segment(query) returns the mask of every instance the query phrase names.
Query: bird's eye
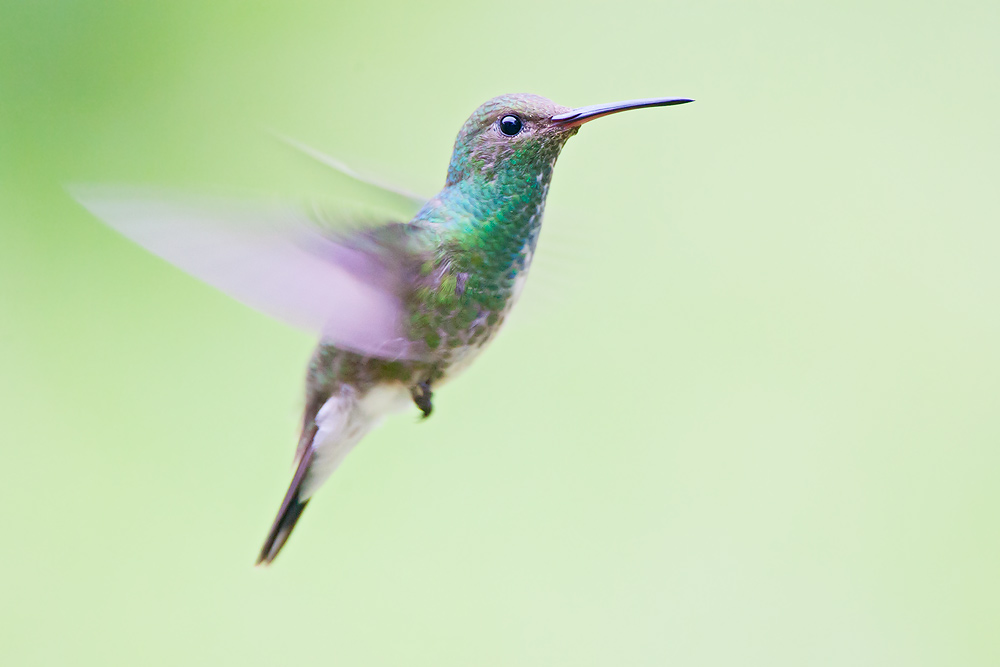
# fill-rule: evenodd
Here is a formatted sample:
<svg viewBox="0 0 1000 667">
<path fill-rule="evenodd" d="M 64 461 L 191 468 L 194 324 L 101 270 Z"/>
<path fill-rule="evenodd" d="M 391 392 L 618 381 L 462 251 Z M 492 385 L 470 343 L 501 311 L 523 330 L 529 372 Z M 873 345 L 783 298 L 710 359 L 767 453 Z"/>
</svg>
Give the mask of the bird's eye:
<svg viewBox="0 0 1000 667">
<path fill-rule="evenodd" d="M 499 124 L 499 128 L 502 133 L 507 136 L 516 136 L 523 128 L 522 122 L 516 115 L 507 115 L 500 119 Z"/>
</svg>

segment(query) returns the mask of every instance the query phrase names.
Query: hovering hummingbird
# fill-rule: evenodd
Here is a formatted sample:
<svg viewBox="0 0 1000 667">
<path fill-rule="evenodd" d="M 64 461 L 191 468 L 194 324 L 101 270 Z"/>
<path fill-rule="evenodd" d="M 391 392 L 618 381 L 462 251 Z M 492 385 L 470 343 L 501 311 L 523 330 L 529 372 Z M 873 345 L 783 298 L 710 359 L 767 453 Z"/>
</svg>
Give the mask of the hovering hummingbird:
<svg viewBox="0 0 1000 667">
<path fill-rule="evenodd" d="M 327 229 L 298 212 L 285 210 L 268 212 L 190 208 L 154 199 L 78 190 L 78 199 L 99 218 L 144 247 L 259 310 L 318 333 L 320 340 L 307 369 L 305 403 L 293 477 L 256 562 L 269 565 L 278 555 L 312 496 L 358 442 L 387 415 L 414 402 L 425 418 L 431 415 L 433 391 L 465 369 L 496 334 L 521 292 L 535 249 L 554 164 L 564 144 L 586 122 L 625 110 L 682 104 L 693 100 L 674 98 L 644 99 L 570 109 L 535 95 L 508 94 L 487 101 L 470 116 L 457 136 L 444 188 L 430 200 L 417 200 L 421 206 L 412 219 L 341 231 Z M 361 180 L 340 164 L 328 159 L 328 163 Z"/>
</svg>

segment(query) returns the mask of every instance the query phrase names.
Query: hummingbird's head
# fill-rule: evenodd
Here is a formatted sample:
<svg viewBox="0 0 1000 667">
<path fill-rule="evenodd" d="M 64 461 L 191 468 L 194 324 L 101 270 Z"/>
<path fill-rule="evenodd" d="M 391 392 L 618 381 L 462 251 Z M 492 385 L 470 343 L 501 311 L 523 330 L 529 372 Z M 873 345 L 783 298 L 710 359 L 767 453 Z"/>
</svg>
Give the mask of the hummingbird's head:
<svg viewBox="0 0 1000 667">
<path fill-rule="evenodd" d="M 543 97 L 527 94 L 509 94 L 493 98 L 476 109 L 463 126 L 456 139 L 446 185 L 452 185 L 468 178 L 479 178 L 492 182 L 500 173 L 514 176 L 535 177 L 544 171 L 549 171 L 566 140 L 578 131 L 578 126 L 565 126 L 552 120 L 553 116 L 571 111 Z"/>
<path fill-rule="evenodd" d="M 530 183 L 532 178 L 538 183 L 549 181 L 553 165 L 565 142 L 579 130 L 580 125 L 594 119 L 629 109 L 686 103 L 692 100 L 673 98 L 645 99 L 573 109 L 559 105 L 543 97 L 529 94 L 507 94 L 489 100 L 473 112 L 457 136 L 447 178 L 446 187 L 468 179 L 480 179 L 489 183 L 501 176 L 508 180 Z"/>
</svg>

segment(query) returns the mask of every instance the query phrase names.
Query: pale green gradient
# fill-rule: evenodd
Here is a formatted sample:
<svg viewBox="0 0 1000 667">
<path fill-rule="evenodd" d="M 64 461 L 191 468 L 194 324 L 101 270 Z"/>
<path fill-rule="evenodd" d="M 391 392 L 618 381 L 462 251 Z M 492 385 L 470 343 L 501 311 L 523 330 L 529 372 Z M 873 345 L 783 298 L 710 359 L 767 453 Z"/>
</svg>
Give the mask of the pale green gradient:
<svg viewBox="0 0 1000 667">
<path fill-rule="evenodd" d="M 708 665 L 983 666 L 1000 664 L 1000 189 L 1000 3 L 565 2 L 443 3 L 244 3 L 8 2 L 0 12 L 0 665 Z M 297 197 L 321 193 L 342 183 L 273 142 L 270 127 L 429 195 L 442 184 L 453 137 L 471 110 L 492 95 L 523 90 L 573 106 L 660 95 L 694 96 L 696 104 L 617 115 L 586 126 L 564 151 L 551 191 L 538 268 L 522 303 L 525 314 L 461 380 L 439 392 L 431 421 L 400 415 L 367 439 L 312 504 L 275 568 L 253 569 L 254 558 L 289 478 L 309 338 L 227 299 L 103 228 L 64 193 L 68 182 L 137 183 Z"/>
</svg>

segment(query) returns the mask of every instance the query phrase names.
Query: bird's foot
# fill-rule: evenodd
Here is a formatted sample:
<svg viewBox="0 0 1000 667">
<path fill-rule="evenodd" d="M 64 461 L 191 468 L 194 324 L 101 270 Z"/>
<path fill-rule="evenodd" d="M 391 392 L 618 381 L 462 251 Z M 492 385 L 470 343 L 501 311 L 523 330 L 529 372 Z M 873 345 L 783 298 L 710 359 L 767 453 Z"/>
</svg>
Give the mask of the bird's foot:
<svg viewBox="0 0 1000 667">
<path fill-rule="evenodd" d="M 411 388 L 411 395 L 413 400 L 416 405 L 422 412 L 422 419 L 429 417 L 433 409 L 432 402 L 432 391 L 429 382 L 423 381 Z"/>
</svg>

